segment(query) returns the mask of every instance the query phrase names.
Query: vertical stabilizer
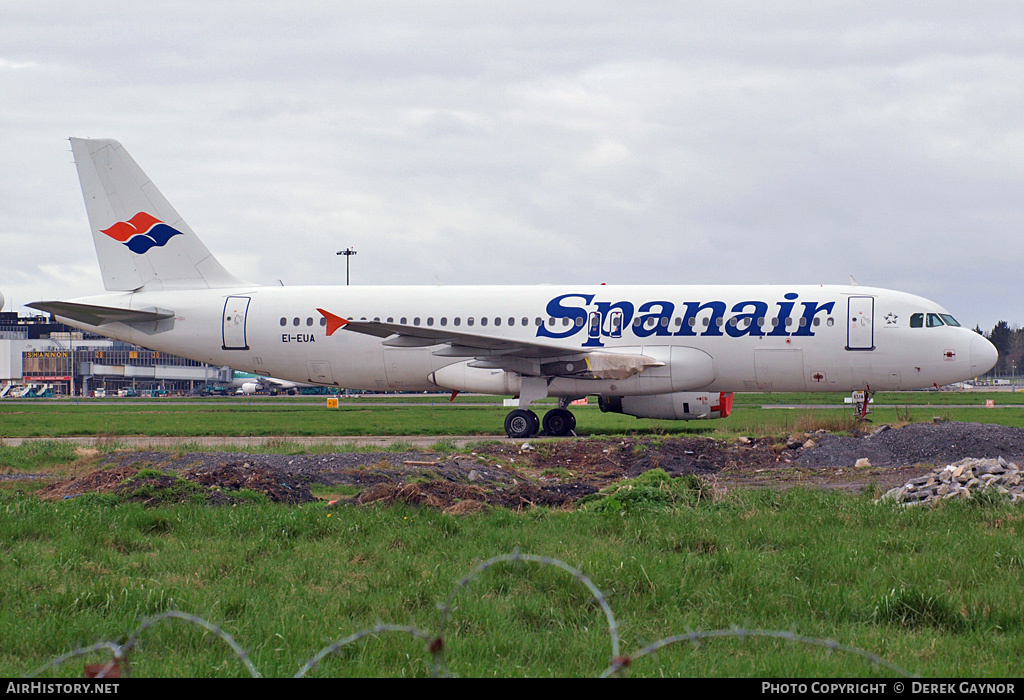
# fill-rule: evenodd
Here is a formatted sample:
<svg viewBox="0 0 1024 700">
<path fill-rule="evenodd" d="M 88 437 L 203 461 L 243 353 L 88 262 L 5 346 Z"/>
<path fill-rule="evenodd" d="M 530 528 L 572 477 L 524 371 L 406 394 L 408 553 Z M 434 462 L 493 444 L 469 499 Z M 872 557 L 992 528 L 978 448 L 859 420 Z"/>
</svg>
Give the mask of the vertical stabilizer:
<svg viewBox="0 0 1024 700">
<path fill-rule="evenodd" d="M 120 144 L 112 140 L 90 140 L 70 138 L 105 288 L 111 291 L 214 288 L 239 286 L 247 284 L 226 271 Z"/>
</svg>

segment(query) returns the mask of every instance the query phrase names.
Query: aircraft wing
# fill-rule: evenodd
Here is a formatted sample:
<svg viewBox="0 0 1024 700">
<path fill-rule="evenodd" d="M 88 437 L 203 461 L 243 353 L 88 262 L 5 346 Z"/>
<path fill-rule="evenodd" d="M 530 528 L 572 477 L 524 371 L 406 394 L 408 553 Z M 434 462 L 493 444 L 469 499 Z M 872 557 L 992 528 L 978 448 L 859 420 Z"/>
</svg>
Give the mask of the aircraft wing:
<svg viewBox="0 0 1024 700">
<path fill-rule="evenodd" d="M 26 303 L 27 307 L 95 326 L 99 326 L 110 323 L 121 322 L 129 325 L 156 322 L 174 317 L 174 312 L 162 309 L 144 310 L 137 310 L 60 301 Z"/>
<path fill-rule="evenodd" d="M 270 386 L 283 389 L 290 389 L 299 386 L 298 383 L 291 381 L 279 379 L 272 377 L 259 377 L 261 382 Z"/>
<path fill-rule="evenodd" d="M 471 366 L 503 369 L 531 376 L 585 376 L 597 379 L 622 379 L 642 371 L 647 367 L 664 366 L 664 362 L 639 354 L 629 354 L 575 350 L 543 343 L 490 336 L 484 334 L 374 321 L 351 321 L 317 308 L 327 321 L 327 332 L 329 336 L 339 329 L 379 337 L 383 345 L 393 347 L 417 347 L 440 346 L 433 354 L 437 356 L 459 358 L 476 358 Z"/>
</svg>

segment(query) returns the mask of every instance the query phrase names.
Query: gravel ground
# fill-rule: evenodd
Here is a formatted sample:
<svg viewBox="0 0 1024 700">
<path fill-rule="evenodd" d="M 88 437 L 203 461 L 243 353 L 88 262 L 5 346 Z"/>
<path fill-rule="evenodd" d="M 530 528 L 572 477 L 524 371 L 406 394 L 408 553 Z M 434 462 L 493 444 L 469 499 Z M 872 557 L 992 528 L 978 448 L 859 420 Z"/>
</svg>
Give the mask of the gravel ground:
<svg viewBox="0 0 1024 700">
<path fill-rule="evenodd" d="M 1024 429 L 988 424 L 957 422 L 943 422 L 938 424 L 917 423 L 896 430 L 883 426 L 865 437 L 826 435 L 818 439 L 816 448 L 803 451 L 797 462 L 797 466 L 810 467 L 853 466 L 859 458 L 868 458 L 873 466 L 902 466 L 922 464 L 952 463 L 968 457 L 981 458 L 996 458 L 1001 456 L 1012 462 L 1024 459 Z"/>
</svg>

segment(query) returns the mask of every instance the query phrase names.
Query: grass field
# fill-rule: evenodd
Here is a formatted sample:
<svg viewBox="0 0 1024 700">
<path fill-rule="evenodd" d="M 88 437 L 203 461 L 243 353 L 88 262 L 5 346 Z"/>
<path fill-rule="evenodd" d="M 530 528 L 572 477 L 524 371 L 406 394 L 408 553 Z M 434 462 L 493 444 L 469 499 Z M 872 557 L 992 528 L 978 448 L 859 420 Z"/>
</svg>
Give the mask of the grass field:
<svg viewBox="0 0 1024 700">
<path fill-rule="evenodd" d="M 260 436 L 375 435 L 503 435 L 503 419 L 509 410 L 493 403 L 493 396 L 450 404 L 433 399 L 435 406 L 412 400 L 398 405 L 392 400 L 359 399 L 344 403 L 341 408 L 329 409 L 323 399 L 314 402 L 283 398 L 139 402 L 132 400 L 69 403 L 40 400 L 33 402 L 0 402 L 0 437 L 35 437 L 123 435 L 196 437 L 217 435 Z M 667 434 L 777 434 L 819 423 L 834 430 L 852 426 L 852 410 L 845 408 L 821 408 L 816 411 L 762 408 L 776 402 L 785 406 L 827 401 L 841 404 L 843 397 L 836 395 L 788 394 L 738 394 L 733 414 L 725 420 L 701 421 L 657 421 L 601 412 L 595 405 L 574 407 L 580 433 L 600 435 L 640 432 Z M 972 393 L 908 392 L 900 394 L 878 394 L 872 418 L 876 423 L 895 423 L 939 418 L 1024 426 L 1024 405 L 1009 402 L 1024 398 L 1024 393 Z M 995 400 L 998 408 L 984 409 L 986 398 Z M 919 404 L 928 397 L 936 403 Z"/>
<path fill-rule="evenodd" d="M 145 507 L 93 496 L 52 504 L 8 492 L 0 494 L 0 579 L 5 601 L 0 611 L 0 675 L 10 677 L 32 671 L 59 654 L 102 640 L 124 640 L 144 617 L 172 609 L 191 612 L 222 627 L 242 645 L 263 675 L 291 675 L 328 643 L 381 622 L 408 625 L 435 634 L 440 620 L 437 604 L 445 602 L 459 579 L 484 559 L 516 550 L 558 558 L 586 574 L 604 592 L 620 626 L 623 653 L 633 653 L 652 641 L 688 631 L 737 627 L 775 630 L 829 639 L 866 650 L 910 672 L 928 676 L 1018 676 L 1024 649 L 1024 511 L 1005 505 L 950 504 L 943 508 L 907 510 L 875 505 L 869 497 L 794 490 L 737 492 L 716 503 L 613 513 L 492 511 L 458 519 L 425 509 L 249 506 L 235 508 Z M 611 661 L 610 635 L 603 614 L 583 584 L 559 570 L 523 564 L 495 567 L 460 593 L 444 637 L 448 669 L 462 676 L 597 676 Z M 633 675 L 878 677 L 893 675 L 858 658 L 789 642 L 749 639 L 675 645 L 630 667 Z M 164 622 L 145 633 L 131 663 L 135 676 L 246 675 L 246 671 L 225 644 L 202 629 L 179 622 Z M 424 642 L 394 634 L 362 641 L 325 660 L 311 675 L 426 675 L 430 669 Z M 57 669 L 59 675 L 79 674 L 83 659 Z"/>
<path fill-rule="evenodd" d="M 0 481 L 0 677 L 21 676 L 70 651 L 104 640 L 124 641 L 146 617 L 171 610 L 187 611 L 221 627 L 245 649 L 264 676 L 291 676 L 320 649 L 359 630 L 385 622 L 411 626 L 433 637 L 441 624 L 438 607 L 457 591 L 444 636 L 446 670 L 462 676 L 593 676 L 611 664 L 611 640 L 604 614 L 584 584 L 561 570 L 530 563 L 494 566 L 462 590 L 455 583 L 486 559 L 515 551 L 560 559 L 589 577 L 605 595 L 617 620 L 623 654 L 633 654 L 649 643 L 693 630 L 756 629 L 831 640 L 867 651 L 911 673 L 934 677 L 1019 676 L 1024 641 L 1024 510 L 990 499 L 907 510 L 873 503 L 872 493 L 742 490 L 697 505 L 637 503 L 616 511 L 493 510 L 457 518 L 430 509 L 284 506 L 262 503 L 217 508 L 183 505 L 149 507 L 94 495 L 47 503 L 33 496 L 40 482 Z M 372 406 L 331 410 L 317 404 L 277 401 L 133 404 L 129 401 L 81 405 L 0 403 L 1 435 L 176 435 L 495 434 L 506 411 L 499 407 Z M 896 675 L 857 656 L 784 640 L 732 638 L 673 645 L 631 664 L 629 675 L 658 676 L 875 677 Z M 161 622 L 144 632 L 132 656 L 133 676 L 243 676 L 247 671 L 222 640 L 202 628 L 176 620 Z M 686 423 L 641 421 L 581 407 L 578 421 L 600 436 L 628 430 L 679 435 L 712 429 L 715 435 L 781 433 L 848 419 L 848 411 L 766 409 L 740 405 L 727 420 Z M 309 676 L 424 676 L 432 672 L 425 642 L 400 632 L 361 640 L 324 659 Z M 44 472 L 69 473 L 90 464 L 73 445 L 47 442 L 0 448 L 0 473 Z M 1024 425 L 1020 408 L 915 407 L 904 401 L 899 408 L 875 410 L 875 423 L 934 417 Z M 105 656 L 93 653 L 43 674 L 73 676 Z M 299 449 L 282 440 L 273 449 Z"/>
</svg>

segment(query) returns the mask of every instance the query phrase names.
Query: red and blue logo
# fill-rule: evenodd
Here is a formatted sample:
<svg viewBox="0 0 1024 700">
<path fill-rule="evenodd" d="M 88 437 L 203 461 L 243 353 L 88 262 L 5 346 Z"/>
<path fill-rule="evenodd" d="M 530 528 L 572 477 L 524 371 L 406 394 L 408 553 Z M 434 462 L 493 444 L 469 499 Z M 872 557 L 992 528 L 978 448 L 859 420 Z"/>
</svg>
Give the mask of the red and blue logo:
<svg viewBox="0 0 1024 700">
<path fill-rule="evenodd" d="M 154 247 L 163 247 L 172 237 L 183 233 L 144 212 L 139 212 L 127 222 L 119 222 L 101 232 L 126 246 L 136 254 L 144 254 Z"/>
</svg>

